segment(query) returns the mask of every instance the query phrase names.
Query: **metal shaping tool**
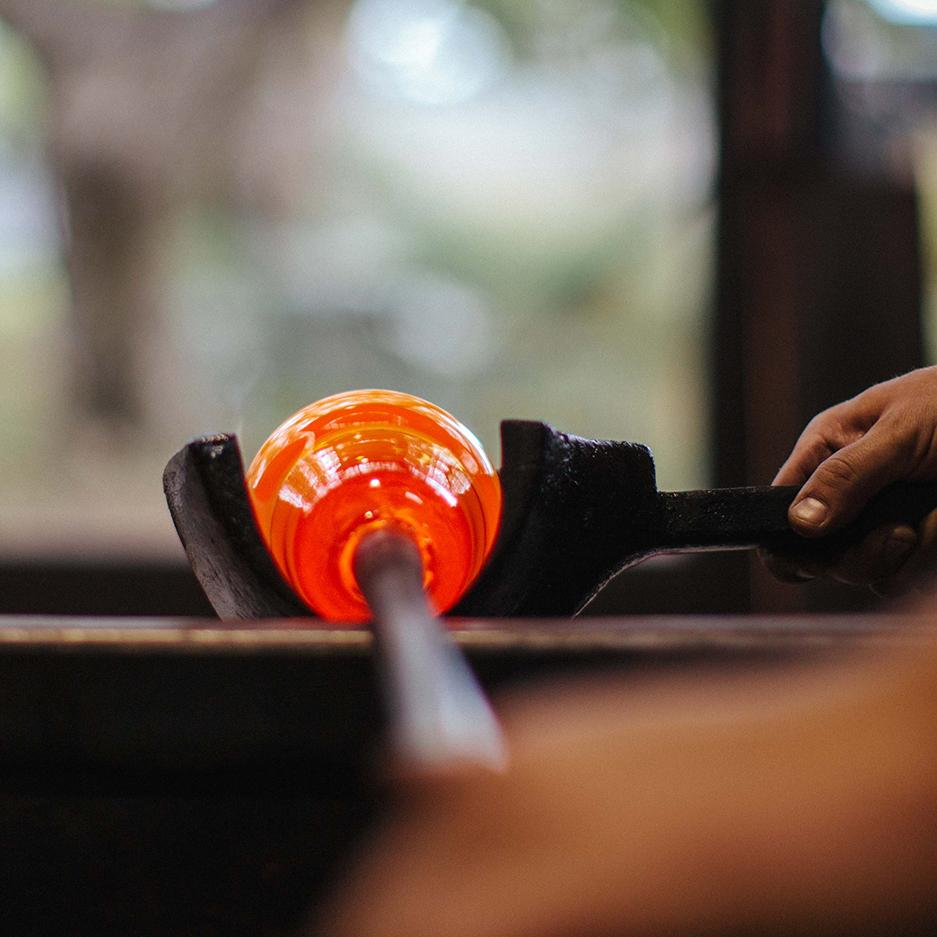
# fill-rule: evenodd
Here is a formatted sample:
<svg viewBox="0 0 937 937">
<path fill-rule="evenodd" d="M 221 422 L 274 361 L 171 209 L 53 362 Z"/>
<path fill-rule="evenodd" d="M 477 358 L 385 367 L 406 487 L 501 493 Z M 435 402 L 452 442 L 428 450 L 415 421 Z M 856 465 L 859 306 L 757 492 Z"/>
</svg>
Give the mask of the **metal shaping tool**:
<svg viewBox="0 0 937 937">
<path fill-rule="evenodd" d="M 832 536 L 810 541 L 795 535 L 788 525 L 787 511 L 798 489 L 791 487 L 731 488 L 684 492 L 658 492 L 651 450 L 635 443 L 582 439 L 533 421 L 505 421 L 501 423 L 503 508 L 501 527 L 494 551 L 481 575 L 451 614 L 473 616 L 573 616 L 617 572 L 660 553 L 767 547 L 776 551 L 833 557 L 879 525 L 890 522 L 916 523 L 937 506 L 937 484 L 897 484 L 881 493 L 853 525 Z M 309 616 L 312 612 L 282 579 L 257 530 L 246 490 L 243 462 L 235 435 L 218 435 L 195 440 L 170 459 L 163 477 L 170 512 L 195 573 L 215 610 L 224 618 Z"/>
<path fill-rule="evenodd" d="M 423 568 L 419 551 L 411 540 L 391 532 L 376 532 L 363 539 L 355 555 L 355 576 L 373 614 L 372 628 L 381 663 L 386 698 L 390 704 L 391 750 L 405 772 L 451 771 L 467 765 L 501 771 L 506 765 L 506 750 L 500 727 L 489 702 L 459 650 L 451 643 L 429 607 L 423 588 Z"/>
</svg>

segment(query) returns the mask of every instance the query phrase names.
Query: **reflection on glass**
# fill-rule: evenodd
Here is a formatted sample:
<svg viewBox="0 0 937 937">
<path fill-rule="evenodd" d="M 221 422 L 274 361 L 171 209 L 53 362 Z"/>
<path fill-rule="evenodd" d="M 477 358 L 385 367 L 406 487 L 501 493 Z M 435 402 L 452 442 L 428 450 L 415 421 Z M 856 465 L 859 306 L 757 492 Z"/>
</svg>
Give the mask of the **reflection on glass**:
<svg viewBox="0 0 937 937">
<path fill-rule="evenodd" d="M 390 530 L 409 538 L 420 551 L 427 595 L 438 611 L 447 611 L 462 596 L 481 569 L 495 541 L 500 517 L 501 494 L 498 477 L 473 434 L 452 416 L 429 402 L 404 394 L 379 389 L 342 393 L 306 406 L 281 425 L 262 446 L 247 472 L 248 489 L 260 531 L 285 578 L 319 615 L 338 622 L 363 622 L 371 616 L 354 574 L 355 551 L 371 533 Z"/>
</svg>

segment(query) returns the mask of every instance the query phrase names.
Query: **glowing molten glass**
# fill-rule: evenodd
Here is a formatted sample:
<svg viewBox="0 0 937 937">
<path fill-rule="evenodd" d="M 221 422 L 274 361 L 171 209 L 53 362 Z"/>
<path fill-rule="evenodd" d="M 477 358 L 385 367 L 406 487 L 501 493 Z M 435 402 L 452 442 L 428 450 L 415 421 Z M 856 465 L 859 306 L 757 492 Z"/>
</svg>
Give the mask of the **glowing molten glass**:
<svg viewBox="0 0 937 937">
<path fill-rule="evenodd" d="M 356 547 L 368 533 L 388 528 L 411 536 L 422 554 L 425 590 L 437 611 L 444 612 L 457 602 L 481 569 L 495 540 L 500 514 L 501 496 L 498 478 L 475 436 L 446 411 L 417 397 L 387 390 L 361 390 L 334 395 L 305 407 L 280 426 L 262 446 L 247 472 L 248 488 L 260 530 L 284 577 L 321 617 L 355 623 L 371 617 L 352 572 Z"/>
</svg>

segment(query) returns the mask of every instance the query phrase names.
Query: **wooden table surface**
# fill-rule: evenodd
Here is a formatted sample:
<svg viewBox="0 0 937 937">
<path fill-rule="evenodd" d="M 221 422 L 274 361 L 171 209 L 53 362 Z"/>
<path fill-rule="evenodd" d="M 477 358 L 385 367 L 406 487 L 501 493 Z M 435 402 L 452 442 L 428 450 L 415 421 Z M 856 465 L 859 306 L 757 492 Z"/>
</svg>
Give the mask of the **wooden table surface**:
<svg viewBox="0 0 937 937">
<path fill-rule="evenodd" d="M 314 622 L 295 620 L 229 625 L 200 620 L 0 617 L 0 885 L 3 935 L 254 937 L 287 937 L 331 884 L 345 857 L 387 803 L 378 765 L 385 722 L 366 629 L 322 629 Z M 791 662 L 935 640 L 919 623 L 902 618 L 845 616 L 782 618 L 626 618 L 567 621 L 469 621 L 453 623 L 453 634 L 488 689 L 494 692 L 564 676 L 613 668 L 626 679 L 632 673 L 785 666 Z"/>
<path fill-rule="evenodd" d="M 608 648 L 639 650 L 710 648 L 817 646 L 857 641 L 883 641 L 927 639 L 919 619 L 908 615 L 838 615 L 739 616 L 635 616 L 564 619 L 448 619 L 447 626 L 457 642 L 468 649 L 487 652 L 505 649 Z M 63 651 L 82 647 L 140 652 L 158 649 L 224 653 L 288 648 L 299 653 L 344 653 L 368 647 L 370 640 L 367 626 L 326 627 L 320 620 L 299 618 L 245 622 L 226 622 L 204 619 L 0 615 L 0 654 L 17 647 L 57 647 Z"/>
<path fill-rule="evenodd" d="M 318 621 L 297 619 L 229 624 L 204 620 L 13 617 L 0 618 L 0 774 L 59 765 L 75 768 L 61 778 L 129 775 L 158 770 L 180 776 L 222 772 L 232 784 L 286 785 L 312 765 L 351 774 L 367 769 L 383 731 L 382 702 L 366 627 L 324 629 Z M 494 692 L 556 677 L 611 668 L 626 672 L 684 668 L 764 666 L 868 648 L 932 640 L 915 620 L 878 616 L 748 617 L 682 617 L 537 620 L 451 621 L 452 637 L 467 655 L 484 686 Z"/>
</svg>

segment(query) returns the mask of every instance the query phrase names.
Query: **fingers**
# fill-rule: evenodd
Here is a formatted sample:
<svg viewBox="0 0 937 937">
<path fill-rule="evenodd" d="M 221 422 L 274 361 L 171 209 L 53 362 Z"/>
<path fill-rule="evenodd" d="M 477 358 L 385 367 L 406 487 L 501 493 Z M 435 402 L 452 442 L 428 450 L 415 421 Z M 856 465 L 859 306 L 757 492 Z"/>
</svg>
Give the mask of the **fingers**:
<svg viewBox="0 0 937 937">
<path fill-rule="evenodd" d="M 856 397 L 820 414 L 809 423 L 775 479 L 775 484 L 800 486 L 788 516 L 792 528 L 806 538 L 821 538 L 853 520 L 875 494 L 894 480 L 937 478 L 937 369 L 924 369 L 871 388 Z M 844 582 L 868 584 L 882 592 L 906 589 L 920 574 L 919 566 L 928 561 L 929 549 L 923 541 L 924 529 L 916 531 L 903 524 L 872 531 L 860 545 L 825 563 L 802 556 L 763 555 L 764 562 L 777 578 L 793 583 L 823 575 Z"/>
<path fill-rule="evenodd" d="M 858 439 L 834 452 L 823 460 L 803 485 L 789 511 L 789 520 L 795 531 L 806 537 L 820 537 L 846 524 L 858 515 L 870 498 L 888 484 L 906 474 L 906 468 L 902 440 L 880 423 Z"/>
<path fill-rule="evenodd" d="M 909 553 L 907 561 L 901 564 L 895 572 L 871 583 L 873 591 L 882 596 L 895 597 L 915 590 L 927 592 L 933 590 L 935 583 L 935 570 L 937 570 L 937 510 L 928 515 L 916 531 L 916 549 Z"/>
<path fill-rule="evenodd" d="M 783 582 L 798 583 L 821 577 L 848 584 L 873 586 L 893 580 L 910 560 L 918 543 L 918 533 L 908 525 L 886 525 L 871 532 L 859 543 L 849 548 L 833 562 L 824 562 L 810 556 L 775 554 L 764 551 L 760 555 L 765 565 L 776 578 Z"/>
<path fill-rule="evenodd" d="M 861 543 L 848 549 L 843 555 L 832 572 L 832 578 L 843 583 L 855 585 L 871 585 L 896 576 L 910 559 L 918 542 L 917 532 L 911 527 L 906 525 L 888 525 L 874 531 L 865 537 Z"/>
<path fill-rule="evenodd" d="M 775 578 L 782 582 L 795 584 L 805 582 L 824 574 L 827 570 L 818 570 L 807 560 L 801 557 L 774 553 L 759 548 L 758 555 L 764 565 Z"/>
<path fill-rule="evenodd" d="M 783 485 L 802 486 L 819 465 L 835 451 L 839 446 L 827 440 L 824 435 L 808 427 L 777 474 L 773 482 L 774 485 Z"/>
<path fill-rule="evenodd" d="M 801 486 L 825 460 L 835 452 L 857 441 L 874 422 L 874 417 L 868 412 L 864 400 L 860 397 L 828 409 L 812 419 L 798 439 L 791 453 L 775 477 L 773 484 Z"/>
</svg>

